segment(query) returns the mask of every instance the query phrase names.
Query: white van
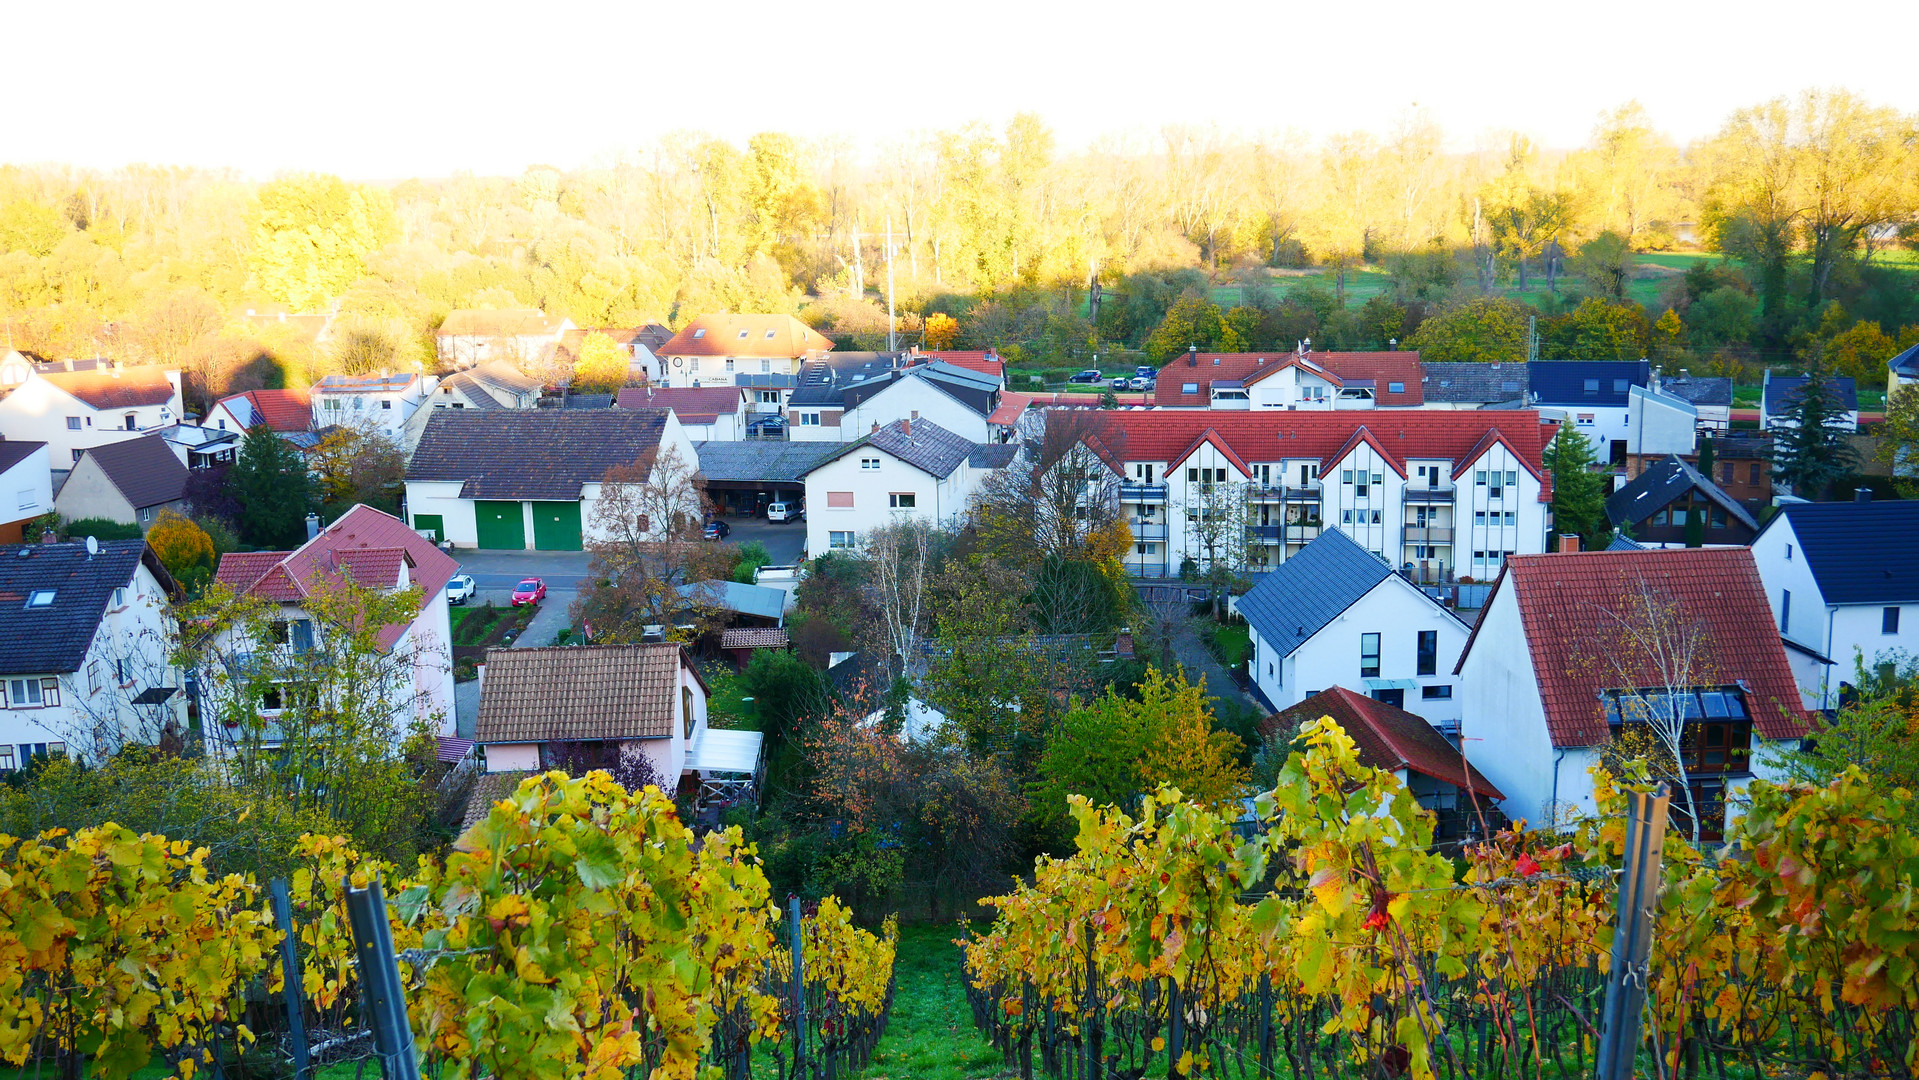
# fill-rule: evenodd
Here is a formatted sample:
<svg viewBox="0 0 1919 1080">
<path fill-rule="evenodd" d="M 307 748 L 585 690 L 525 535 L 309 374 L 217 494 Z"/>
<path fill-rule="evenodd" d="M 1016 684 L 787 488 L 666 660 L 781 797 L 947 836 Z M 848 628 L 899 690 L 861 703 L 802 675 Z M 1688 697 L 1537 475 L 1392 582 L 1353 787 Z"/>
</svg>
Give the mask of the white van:
<svg viewBox="0 0 1919 1080">
<path fill-rule="evenodd" d="M 804 510 L 801 504 L 793 503 L 776 502 L 771 504 L 767 508 L 767 519 L 771 522 L 784 522 L 804 520 Z"/>
</svg>

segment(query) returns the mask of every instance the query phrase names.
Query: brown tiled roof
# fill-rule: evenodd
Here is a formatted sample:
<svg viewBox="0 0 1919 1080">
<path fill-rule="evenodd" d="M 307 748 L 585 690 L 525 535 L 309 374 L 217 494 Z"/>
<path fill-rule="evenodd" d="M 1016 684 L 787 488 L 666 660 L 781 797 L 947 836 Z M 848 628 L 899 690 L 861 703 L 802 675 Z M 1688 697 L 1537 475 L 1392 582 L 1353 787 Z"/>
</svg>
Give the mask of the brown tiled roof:
<svg viewBox="0 0 1919 1080">
<path fill-rule="evenodd" d="M 654 352 L 659 355 L 762 357 L 796 358 L 807 354 L 832 350 L 833 343 L 791 315 L 716 314 L 696 317 Z"/>
<path fill-rule="evenodd" d="M 1361 762 L 1369 767 L 1394 771 L 1405 769 L 1473 791 L 1485 798 L 1501 801 L 1506 797 L 1422 717 L 1337 685 L 1318 693 L 1268 719 L 1260 725 L 1263 731 L 1331 716 L 1357 745 Z"/>
<path fill-rule="evenodd" d="M 1291 366 L 1305 364 L 1316 368 L 1338 387 L 1360 379 L 1375 382 L 1375 400 L 1380 406 L 1413 407 L 1423 404 L 1423 371 L 1417 351 L 1388 352 L 1312 352 L 1303 357 L 1291 352 L 1259 353 L 1197 354 L 1195 365 L 1187 354 L 1175 358 L 1160 370 L 1154 390 L 1154 403 L 1159 406 L 1206 407 L 1210 404 L 1210 384 L 1214 381 L 1238 381 L 1249 385 Z M 1404 389 L 1396 394 L 1389 389 L 1392 382 L 1404 383 Z M 1186 383 L 1196 383 L 1195 393 L 1182 392 Z"/>
<path fill-rule="evenodd" d="M 494 806 L 514 792 L 521 781 L 535 774 L 531 771 L 514 771 L 483 773 L 476 777 L 465 808 L 460 828 L 462 834 L 489 815 Z"/>
<path fill-rule="evenodd" d="M 1599 695 L 1618 677 L 1590 654 L 1618 634 L 1608 628 L 1630 591 L 1644 581 L 1704 627 L 1712 685 L 1743 684 L 1755 731 L 1771 740 L 1803 737 L 1807 729 L 1807 717 L 1750 549 L 1742 547 L 1565 553 L 1510 556 L 1485 605 L 1488 611 L 1503 590 L 1511 590 L 1518 606 L 1552 742 L 1556 746 L 1593 746 L 1610 737 Z M 1457 672 L 1476 644 L 1483 617 L 1463 649 Z M 1659 677 L 1650 670 L 1638 674 L 1637 687 L 1658 686 Z M 1518 642 L 1487 642 L 1487 648 L 1514 648 Z"/>
<path fill-rule="evenodd" d="M 0 439 L 0 472 L 4 472 L 29 456 L 34 452 L 47 446 L 46 442 Z"/>
<path fill-rule="evenodd" d="M 743 627 L 723 630 L 721 637 L 721 648 L 725 650 L 768 648 L 786 648 L 789 643 L 788 631 L 783 627 Z"/>
<path fill-rule="evenodd" d="M 51 372 L 41 375 L 47 382 L 97 409 L 110 409 L 167 404 L 174 397 L 174 388 L 166 376 L 166 370 L 157 366 L 138 366 L 119 369 L 106 368 L 87 371 Z"/>
<path fill-rule="evenodd" d="M 161 435 L 150 435 L 89 448 L 83 452 L 85 457 L 90 457 L 133 508 L 137 510 L 178 501 L 183 498 L 188 472 Z"/>
<path fill-rule="evenodd" d="M 625 388 L 618 391 L 617 404 L 620 409 L 660 407 L 671 408 L 683 424 L 712 424 L 722 414 L 738 414 L 744 402 L 739 387 L 717 386 L 713 387 L 683 387 L 667 388 L 651 387 Z"/>
<path fill-rule="evenodd" d="M 649 458 L 658 448 L 670 411 L 664 408 L 572 410 L 551 409 L 486 411 L 438 409 L 428 420 L 407 471 L 408 481 L 462 482 L 461 498 L 570 501 L 580 499 L 583 484 L 600 482 L 609 470 Z"/>
<path fill-rule="evenodd" d="M 558 331 L 563 319 L 549 316 L 539 309 L 502 309 L 498 310 L 460 309 L 449 313 L 437 332 L 441 336 L 501 337 L 550 335 Z"/>
<path fill-rule="evenodd" d="M 483 743 L 493 743 L 660 738 L 671 736 L 677 704 L 680 668 L 688 665 L 679 643 L 495 649 L 488 651 L 475 739 Z"/>
</svg>

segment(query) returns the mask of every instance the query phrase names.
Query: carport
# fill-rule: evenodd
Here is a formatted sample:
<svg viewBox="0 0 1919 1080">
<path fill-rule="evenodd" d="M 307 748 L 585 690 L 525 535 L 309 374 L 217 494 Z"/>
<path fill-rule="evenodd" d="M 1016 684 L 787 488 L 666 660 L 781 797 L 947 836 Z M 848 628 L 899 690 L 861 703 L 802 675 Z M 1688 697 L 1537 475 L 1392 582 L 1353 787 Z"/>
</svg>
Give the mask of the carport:
<svg viewBox="0 0 1919 1080">
<path fill-rule="evenodd" d="M 724 514 L 761 517 L 772 502 L 803 502 L 806 474 L 844 446 L 836 442 L 710 441 L 695 444 L 701 471 L 706 480 L 708 493 Z"/>
</svg>

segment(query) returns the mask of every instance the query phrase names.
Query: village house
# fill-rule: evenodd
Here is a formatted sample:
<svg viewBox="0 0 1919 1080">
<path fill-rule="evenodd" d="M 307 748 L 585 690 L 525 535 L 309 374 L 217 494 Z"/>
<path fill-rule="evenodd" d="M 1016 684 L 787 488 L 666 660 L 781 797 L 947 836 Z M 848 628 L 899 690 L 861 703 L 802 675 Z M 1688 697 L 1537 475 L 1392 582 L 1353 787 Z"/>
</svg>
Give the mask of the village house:
<svg viewBox="0 0 1919 1080">
<path fill-rule="evenodd" d="M 1233 601 L 1230 608 L 1246 621 L 1251 642 L 1249 668 L 1259 694 L 1273 708 L 1281 711 L 1335 685 L 1361 688 L 1370 696 L 1420 716 L 1436 728 L 1457 732 L 1460 714 L 1452 669 L 1471 629 L 1459 617 L 1339 530 L 1327 530 Z"/>
<path fill-rule="evenodd" d="M 581 410 L 433 410 L 406 472 L 406 503 L 414 529 L 460 548 L 524 550 L 579 550 L 598 537 L 597 509 L 607 471 L 653 462 L 656 455 L 675 454 L 689 475 L 698 468 L 698 456 L 672 411 L 665 408 Z M 643 527 L 659 532 L 670 525 L 662 520 Z M 685 513 L 697 515 L 698 507 L 688 505 Z"/>
<path fill-rule="evenodd" d="M 492 361 L 522 363 L 535 360 L 560 343 L 565 333 L 575 325 L 565 317 L 552 317 L 537 309 L 457 309 L 449 313 L 435 334 L 438 357 L 443 363 L 462 368 L 472 367 Z"/>
<path fill-rule="evenodd" d="M 649 386 L 622 388 L 616 398 L 615 407 L 624 409 L 653 408 L 670 408 L 693 442 L 717 441 L 735 441 L 744 438 L 748 416 L 744 407 L 744 390 L 728 386 L 677 387 Z"/>
<path fill-rule="evenodd" d="M 184 417 L 179 371 L 153 366 L 124 367 L 114 362 L 79 370 L 57 370 L 48 365 L 35 365 L 16 351 L 0 362 L 0 439 L 46 442 L 52 470 L 67 471 L 86 448 L 140 437 L 176 423 Z"/>
<path fill-rule="evenodd" d="M 1689 402 L 1656 389 L 1649 361 L 1632 361 L 1539 361 L 1528 364 L 1530 403 L 1546 419 L 1570 424 L 1589 440 L 1597 460 L 1623 471 L 1631 455 L 1662 457 L 1668 454 L 1690 455 L 1694 452 L 1700 419 L 1698 409 Z"/>
<path fill-rule="evenodd" d="M 932 362 L 940 362 L 985 376 L 997 383 L 999 389 L 1004 389 L 1006 384 L 1006 365 L 995 349 L 989 348 L 982 350 L 921 350 L 915 346 L 906 357 L 907 367 Z"/>
<path fill-rule="evenodd" d="M 1740 502 L 1675 454 L 1653 463 L 1607 499 L 1603 507 L 1613 529 L 1626 529 L 1642 547 L 1726 546 L 1750 544 L 1760 526 Z"/>
<path fill-rule="evenodd" d="M 930 422 L 905 419 L 888 425 L 845 445 L 823 460 L 805 476 L 807 555 L 814 558 L 831 551 L 857 548 L 872 531 L 897 521 L 918 520 L 943 526 L 957 519 L 991 465 L 983 456 L 977 466 L 974 457 L 986 448 Z"/>
<path fill-rule="evenodd" d="M 491 361 L 454 373 L 441 380 L 429 396 L 429 403 L 433 408 L 530 409 L 538 406 L 543 390 L 541 381 L 525 373 L 509 361 Z"/>
<path fill-rule="evenodd" d="M 1210 547 L 1255 569 L 1280 566 L 1327 527 L 1337 528 L 1392 566 L 1426 581 L 1489 580 L 1510 554 L 1543 552 L 1551 485 L 1540 455 L 1556 430 L 1530 411 L 1442 411 L 1383 409 L 1366 412 L 1232 412 L 1191 410 L 1109 411 L 1098 415 L 1109 430 L 1102 453 L 1119 475 L 1120 515 L 1132 525 L 1136 544 L 1125 565 L 1136 576 L 1176 575 L 1189 558 L 1202 568 Z"/>
<path fill-rule="evenodd" d="M 629 356 L 629 380 L 644 384 L 660 383 L 663 371 L 657 350 L 673 337 L 673 332 L 659 322 L 650 322 L 634 327 L 571 328 L 561 335 L 557 354 L 569 366 L 578 360 L 585 339 L 592 333 L 605 334 Z"/>
<path fill-rule="evenodd" d="M 1649 717 L 1684 719 L 1684 765 L 1705 838 L 1717 837 L 1750 779 L 1778 777 L 1765 752 L 1770 745 L 1796 745 L 1809 728 L 1780 635 L 1767 631 L 1771 612 L 1753 554 L 1744 547 L 1524 554 L 1508 560 L 1455 668 L 1462 697 L 1461 735 L 1474 763 L 1506 796 L 1503 808 L 1509 817 L 1548 828 L 1597 811 L 1590 771 L 1610 744 L 1650 746 Z M 1684 792 L 1674 797 L 1675 813 L 1684 811 Z"/>
<path fill-rule="evenodd" d="M 311 387 L 312 425 L 316 430 L 337 425 L 356 428 L 399 440 L 410 417 L 427 403 L 434 380 L 416 373 L 402 372 L 361 375 L 328 375 Z"/>
<path fill-rule="evenodd" d="M 128 744 L 157 745 L 187 733 L 180 672 L 169 664 L 173 644 L 168 607 L 177 590 L 172 578 L 144 540 L 92 541 L 0 546 L 0 634 L 0 774 L 26 767 L 31 758 L 63 753 L 96 765 Z"/>
<path fill-rule="evenodd" d="M 163 436 L 156 434 L 87 449 L 74 465 L 55 501 L 55 509 L 68 521 L 98 518 L 149 529 L 163 509 L 183 511 L 188 470 Z"/>
<path fill-rule="evenodd" d="M 1790 415 L 1809 379 L 1805 376 L 1777 376 L 1768 368 L 1763 378 L 1759 422 L 1762 431 L 1796 427 L 1796 422 Z M 1859 409 L 1855 379 L 1848 376 L 1827 376 L 1826 384 L 1838 414 L 1828 421 L 1827 427 L 1850 432 L 1859 430 Z"/>
<path fill-rule="evenodd" d="M 1423 373 L 1418 352 L 1341 353 L 1313 352 L 1305 345 L 1294 353 L 1250 354 L 1212 354 L 1193 350 L 1160 368 L 1154 389 L 1153 404 L 1159 408 L 1331 410 L 1420 407 L 1423 403 Z"/>
<path fill-rule="evenodd" d="M 395 594 L 417 586 L 421 591 L 417 612 L 409 622 L 383 626 L 376 637 L 379 649 L 410 667 L 411 679 L 394 693 L 394 724 L 403 731 L 416 720 L 433 721 L 440 735 L 454 735 L 452 640 L 446 586 L 459 568 L 455 561 L 397 517 L 358 504 L 323 529 L 310 517 L 308 541 L 292 551 L 230 552 L 221 558 L 214 578 L 237 594 L 249 594 L 278 605 L 275 641 L 241 641 L 229 636 L 222 644 L 228 654 L 239 658 L 267 649 L 309 651 L 320 645 L 323 632 L 306 604 L 321 591 L 350 579 L 356 586 Z M 270 720 L 278 706 L 271 701 L 263 703 L 262 714 Z"/>
<path fill-rule="evenodd" d="M 1703 430 L 1722 431 L 1730 428 L 1733 393 L 1733 380 L 1725 377 L 1692 377 L 1687 370 L 1682 369 L 1677 377 L 1659 376 L 1656 380 L 1657 390 L 1685 401 L 1693 406 L 1697 413 L 1698 427 Z"/>
<path fill-rule="evenodd" d="M 660 361 L 662 386 L 738 386 L 752 391 L 748 404 L 770 406 L 769 412 L 780 413 L 787 394 L 795 387 L 802 364 L 833 349 L 833 343 L 791 315 L 718 314 L 695 317 L 656 350 Z"/>
<path fill-rule="evenodd" d="M 850 441 L 881 427 L 902 420 L 926 420 L 973 442 L 994 442 L 987 419 L 997 410 L 1001 393 L 998 379 L 937 360 L 902 369 L 890 369 L 857 381 L 802 385 L 789 401 L 787 437 L 794 441 Z"/>
<path fill-rule="evenodd" d="M 218 400 L 209 409 L 201 425 L 225 431 L 244 433 L 263 425 L 282 435 L 308 431 L 313 427 L 314 415 L 311 397 L 306 390 L 282 389 L 259 389 L 231 395 Z"/>
<path fill-rule="evenodd" d="M 53 501 L 50 464 L 47 443 L 0 439 L 0 544 L 22 543 L 28 523 L 52 509 Z"/>
<path fill-rule="evenodd" d="M 1919 533 L 1919 500 L 1876 501 L 1865 491 L 1851 503 L 1784 503 L 1752 542 L 1752 554 L 1764 585 L 1773 623 L 1784 638 L 1808 709 L 1837 710 L 1860 665 L 1871 672 L 1877 665 L 1919 655 L 1919 561 L 1912 553 L 1912 538 Z"/>
<path fill-rule="evenodd" d="M 1442 410 L 1466 410 L 1506 405 L 1523 408 L 1528 397 L 1529 378 L 1528 365 L 1523 363 L 1437 362 L 1422 361 L 1423 408 Z"/>
<path fill-rule="evenodd" d="M 1774 460 L 1773 442 L 1770 436 L 1760 434 L 1723 432 L 1711 435 L 1702 434 L 1693 453 L 1674 455 L 1629 455 L 1625 477 L 1629 481 L 1670 456 L 1675 456 L 1697 469 L 1711 446 L 1711 478 L 1723 492 L 1752 511 L 1771 503 L 1773 491 L 1771 473 Z"/>
</svg>

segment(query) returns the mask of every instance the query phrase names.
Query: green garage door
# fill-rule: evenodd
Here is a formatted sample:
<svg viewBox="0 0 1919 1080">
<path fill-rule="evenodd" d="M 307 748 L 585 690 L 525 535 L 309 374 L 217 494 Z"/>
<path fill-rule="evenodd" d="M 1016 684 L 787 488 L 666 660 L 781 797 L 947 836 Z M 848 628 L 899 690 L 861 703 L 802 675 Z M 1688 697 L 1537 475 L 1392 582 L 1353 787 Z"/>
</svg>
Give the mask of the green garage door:
<svg viewBox="0 0 1919 1080">
<path fill-rule="evenodd" d="M 532 503 L 535 548 L 539 550 L 583 550 L 581 507 L 579 502 L 536 502 Z"/>
<path fill-rule="evenodd" d="M 517 501 L 475 501 L 477 547 L 484 549 L 526 549 L 522 505 Z"/>
<path fill-rule="evenodd" d="M 433 514 L 415 514 L 414 519 L 414 530 L 430 534 L 432 540 L 437 543 L 445 538 L 443 515 Z"/>
</svg>

